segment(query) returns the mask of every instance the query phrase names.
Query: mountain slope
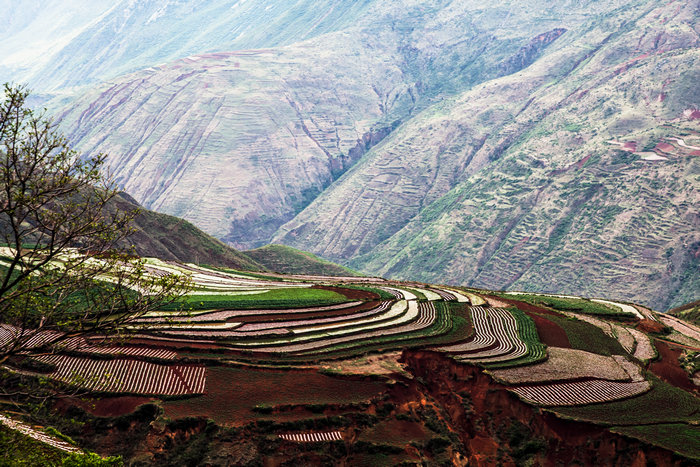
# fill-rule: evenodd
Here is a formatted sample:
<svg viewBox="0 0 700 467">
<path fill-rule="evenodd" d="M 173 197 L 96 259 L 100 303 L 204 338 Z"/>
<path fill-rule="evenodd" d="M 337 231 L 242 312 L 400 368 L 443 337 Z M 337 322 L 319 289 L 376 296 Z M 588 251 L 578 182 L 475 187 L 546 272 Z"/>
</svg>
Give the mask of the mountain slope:
<svg viewBox="0 0 700 467">
<path fill-rule="evenodd" d="M 694 207 L 700 202 L 697 149 L 698 125 L 691 110 L 698 107 L 698 1 L 664 3 L 636 2 L 593 21 L 579 31 L 569 31 L 549 48 L 546 55 L 522 72 L 478 86 L 452 100 L 431 107 L 403 125 L 297 217 L 278 231 L 275 241 L 302 248 L 372 274 L 484 286 L 595 295 L 602 292 L 664 308 L 689 301 L 699 288 L 700 219 Z M 688 142 L 671 139 L 686 136 Z"/>
<path fill-rule="evenodd" d="M 122 248 L 126 251 L 142 257 L 156 257 L 163 260 L 219 266 L 248 271 L 266 271 L 265 267 L 243 253 L 236 250 L 200 230 L 190 223 L 181 219 L 171 216 L 144 209 L 132 198 L 127 193 L 120 193 L 111 204 L 111 208 L 129 212 L 139 210 L 132 224 L 133 233 L 121 243 Z"/>
<path fill-rule="evenodd" d="M 0 34 L 0 52 L 7 57 L 0 64 L 5 63 L 14 80 L 27 81 L 36 92 L 64 91 L 68 88 L 99 82 L 122 74 L 198 53 L 278 46 L 292 43 L 348 26 L 365 11 L 369 1 L 345 2 L 335 0 L 284 2 L 269 0 L 256 1 L 202 0 L 184 2 L 175 0 L 96 2 L 44 0 L 18 3 L 13 0 L 4 10 L 4 24 L 8 24 L 7 35 Z M 40 53 L 30 56 L 25 53 L 28 46 Z"/>
<path fill-rule="evenodd" d="M 290 45 L 271 49 L 198 55 L 118 78 L 79 97 L 57 115 L 69 137 L 82 153 L 103 152 L 110 154 L 109 165 L 122 187 L 148 208 L 186 218 L 210 233 L 236 246 L 248 248 L 268 243 L 277 228 L 291 219 L 357 161 L 363 153 L 418 110 L 465 87 L 514 72 L 530 64 L 568 28 L 577 28 L 588 19 L 613 10 L 625 2 L 566 2 L 544 11 L 541 0 L 532 0 L 516 5 L 503 1 L 483 8 L 481 2 L 405 1 L 389 3 L 374 1 L 364 10 L 353 12 L 354 26 Z M 317 19 L 309 16 L 294 29 L 309 29 Z"/>
</svg>

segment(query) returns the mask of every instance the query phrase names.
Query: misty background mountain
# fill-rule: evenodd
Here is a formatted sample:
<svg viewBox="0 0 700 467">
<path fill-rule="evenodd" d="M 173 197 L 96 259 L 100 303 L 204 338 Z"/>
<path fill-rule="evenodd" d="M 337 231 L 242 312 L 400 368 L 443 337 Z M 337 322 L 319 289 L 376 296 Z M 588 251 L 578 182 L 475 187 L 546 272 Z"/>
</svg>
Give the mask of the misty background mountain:
<svg viewBox="0 0 700 467">
<path fill-rule="evenodd" d="M 145 207 L 184 218 L 236 248 L 253 248 L 273 242 L 300 248 L 368 274 L 453 284 L 614 297 L 664 309 L 694 300 L 700 287 L 700 132 L 699 1 L 519 1 L 294 1 L 20 1 L 0 0 L 0 81 L 28 82 L 37 104 L 46 106 L 79 152 L 108 152 L 110 169 L 123 188 Z"/>
</svg>

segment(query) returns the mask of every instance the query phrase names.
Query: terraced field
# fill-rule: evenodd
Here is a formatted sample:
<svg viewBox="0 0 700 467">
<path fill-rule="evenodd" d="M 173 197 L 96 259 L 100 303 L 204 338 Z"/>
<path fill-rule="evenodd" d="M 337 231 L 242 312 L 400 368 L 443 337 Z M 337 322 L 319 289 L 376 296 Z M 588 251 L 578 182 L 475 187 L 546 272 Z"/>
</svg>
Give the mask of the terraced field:
<svg viewBox="0 0 700 467">
<path fill-rule="evenodd" d="M 460 364 L 480 367 L 524 403 L 554 409 L 610 404 L 641 397 L 653 388 L 648 376 L 649 362 L 659 358 L 654 344 L 656 337 L 647 333 L 644 323 L 668 324 L 688 339 L 696 339 L 695 330 L 679 320 L 621 303 L 575 297 L 518 293 L 496 294 L 486 291 L 375 279 L 370 283 L 349 277 L 257 275 L 149 260 L 149 274 L 189 274 L 194 288 L 177 305 L 151 311 L 135 320 L 129 330 L 133 335 L 122 342 L 69 338 L 57 332 L 34 333 L 0 325 L 0 346 L 8 345 L 20 335 L 35 345 L 44 345 L 48 353 L 35 358 L 50 368 L 41 375 L 91 394 L 186 398 L 164 402 L 167 415 L 172 417 L 203 415 L 225 424 L 254 420 L 262 414 L 315 400 L 326 400 L 336 404 L 359 404 L 364 397 L 379 397 L 383 383 L 334 381 L 335 374 L 347 371 L 365 377 L 402 375 L 401 351 L 438 353 Z M 321 429 L 277 432 L 278 439 L 294 443 L 322 443 L 345 439 L 344 431 Z M 264 391 L 243 381 L 250 378 L 274 385 Z M 366 394 L 358 399 L 337 389 L 345 385 Z M 281 377 L 290 371 L 306 372 L 299 379 Z M 320 383 L 325 389 L 303 387 L 302 380 Z M 307 375 L 322 368 L 339 368 L 328 374 Z M 232 403 L 236 390 L 246 396 Z M 284 395 L 275 393 L 275 384 L 284 389 Z"/>
</svg>

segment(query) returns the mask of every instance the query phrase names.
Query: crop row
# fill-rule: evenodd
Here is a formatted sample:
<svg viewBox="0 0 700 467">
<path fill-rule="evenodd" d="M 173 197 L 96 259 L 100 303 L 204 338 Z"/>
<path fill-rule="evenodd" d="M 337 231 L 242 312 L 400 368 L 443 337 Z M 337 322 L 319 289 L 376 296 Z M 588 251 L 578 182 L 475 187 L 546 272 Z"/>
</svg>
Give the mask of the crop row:
<svg viewBox="0 0 700 467">
<path fill-rule="evenodd" d="M 465 353 L 482 349 L 492 346 L 497 343 L 495 337 L 490 331 L 488 312 L 485 307 L 478 306 L 470 307 L 474 332 L 474 336 L 467 341 L 440 347 L 435 350 L 451 353 Z"/>
<path fill-rule="evenodd" d="M 488 368 L 502 368 L 512 366 L 517 366 L 529 364 L 541 361 L 547 358 L 546 347 L 540 342 L 536 327 L 533 321 L 519 309 L 509 309 L 508 311 L 517 323 L 517 329 L 520 339 L 527 347 L 527 351 L 525 355 L 497 363 L 490 364 Z"/>
<path fill-rule="evenodd" d="M 333 311 L 342 309 L 355 307 L 363 303 L 359 301 L 354 301 L 331 305 L 298 308 L 280 309 L 271 310 L 267 309 L 233 310 L 210 311 L 202 313 L 193 314 L 180 312 L 159 312 L 157 316 L 140 318 L 137 322 L 143 324 L 170 322 L 220 322 L 232 319 L 255 316 L 263 316 L 273 314 L 297 314 L 314 313 L 326 311 Z"/>
<path fill-rule="evenodd" d="M 517 331 L 517 324 L 513 316 L 507 310 L 495 308 L 490 308 L 488 311 L 489 332 L 493 335 L 497 343 L 496 348 L 486 349 L 475 353 L 463 354 L 456 357 L 458 360 L 484 363 L 509 360 L 524 356 L 527 352 L 527 347 L 523 341 L 519 338 Z"/>
<path fill-rule="evenodd" d="M 290 441 L 299 442 L 316 442 L 335 441 L 343 439 L 342 434 L 338 431 L 333 431 L 329 432 L 300 433 L 279 434 L 279 437 L 286 440 Z"/>
<path fill-rule="evenodd" d="M 62 382 L 98 392 L 109 392 L 143 394 L 174 395 L 197 394 L 205 392 L 206 370 L 204 366 L 196 365 L 163 365 L 142 361 L 125 359 L 99 360 L 61 355 L 49 355 L 38 358 L 45 363 L 55 365 L 57 370 L 46 376 Z"/>
<path fill-rule="evenodd" d="M 647 381 L 631 382 L 621 382 L 592 379 L 584 381 L 548 384 L 544 385 L 514 387 L 509 389 L 522 398 L 537 405 L 548 406 L 560 406 L 583 405 L 594 403 L 605 402 L 632 397 L 643 393 L 650 389 L 650 385 Z"/>
<path fill-rule="evenodd" d="M 26 436 L 66 452 L 73 453 L 83 452 L 80 449 L 65 441 L 59 439 L 37 430 L 22 422 L 12 419 L 0 414 L 0 424 L 4 425 L 11 429 L 18 431 Z"/>
<path fill-rule="evenodd" d="M 353 349 L 369 350 L 373 348 L 394 348 L 410 344 L 417 345 L 423 344 L 428 339 L 448 333 L 452 328 L 453 323 L 449 313 L 445 306 L 444 302 L 436 304 L 422 302 L 418 304 L 419 317 L 416 322 L 384 331 L 377 331 L 359 334 L 354 339 L 335 343 L 319 349 L 312 349 L 295 353 L 297 357 L 313 358 L 322 353 L 335 355 L 344 354 L 351 354 Z M 429 324 L 430 316 L 434 316 L 434 320 Z M 418 324 L 419 320 L 426 324 Z M 423 315 L 428 317 L 423 319 Z"/>
<path fill-rule="evenodd" d="M 370 337 L 374 335 L 384 335 L 399 332 L 406 332 L 406 329 L 413 330 L 428 326 L 420 326 L 415 323 L 420 315 L 417 301 L 400 301 L 395 303 L 390 311 L 392 318 L 380 323 L 371 323 L 346 329 L 326 330 L 320 333 L 311 334 L 272 342 L 273 346 L 257 347 L 253 350 L 264 352 L 295 352 L 319 348 L 334 344 L 359 339 L 359 336 Z"/>
</svg>

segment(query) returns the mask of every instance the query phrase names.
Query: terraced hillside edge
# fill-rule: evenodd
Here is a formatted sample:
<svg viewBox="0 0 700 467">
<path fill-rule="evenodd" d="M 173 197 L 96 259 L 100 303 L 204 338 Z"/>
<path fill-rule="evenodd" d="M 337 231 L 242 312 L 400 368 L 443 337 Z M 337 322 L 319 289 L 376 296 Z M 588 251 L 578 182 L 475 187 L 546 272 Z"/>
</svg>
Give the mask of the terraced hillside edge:
<svg viewBox="0 0 700 467">
<path fill-rule="evenodd" d="M 665 465 L 691 463 L 700 459 L 698 413 L 700 409 L 700 368 L 689 374 L 680 355 L 690 348 L 700 350 L 700 329 L 638 305 L 603 300 L 521 293 L 515 294 L 373 278 L 271 275 L 228 271 L 146 257 L 147 272 L 157 277 L 165 273 L 189 274 L 193 287 L 177 306 L 153 310 L 132 323 L 125 337 L 115 341 L 73 339 L 38 359 L 43 365 L 6 366 L 0 370 L 8 384 L 35 384 L 39 377 L 53 382 L 59 392 L 79 391 L 81 398 L 61 398 L 52 410 L 38 415 L 78 442 L 80 447 L 138 462 L 182 464 L 192 457 L 211 463 L 287 462 L 392 465 L 402 462 L 455 463 L 632 463 L 641 458 Z M 10 341 L 18 329 L 4 324 L 0 328 L 0 347 Z M 35 338 L 50 343 L 56 333 Z M 168 439 L 167 449 L 157 447 Z"/>
</svg>

